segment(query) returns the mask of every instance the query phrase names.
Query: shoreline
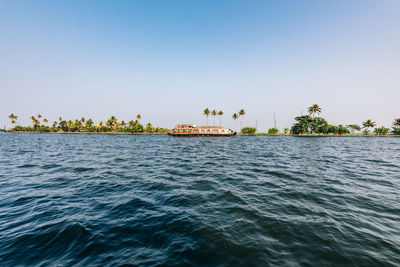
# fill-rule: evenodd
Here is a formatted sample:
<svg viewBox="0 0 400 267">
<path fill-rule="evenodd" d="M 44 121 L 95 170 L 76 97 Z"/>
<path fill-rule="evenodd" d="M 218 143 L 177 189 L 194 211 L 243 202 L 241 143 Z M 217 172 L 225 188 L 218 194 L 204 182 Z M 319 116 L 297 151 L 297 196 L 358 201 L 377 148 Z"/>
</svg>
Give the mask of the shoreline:
<svg viewBox="0 0 400 267">
<path fill-rule="evenodd" d="M 238 133 L 237 136 L 272 136 L 279 137 L 277 136 L 292 137 L 400 137 L 400 135 L 371 135 L 355 134 L 340 135 L 318 134 L 302 135 L 280 134 L 274 135 L 266 133 L 246 134 L 242 134 Z M 4 133 L 22 133 L 45 134 L 81 134 L 104 135 L 169 135 L 166 133 L 149 133 L 145 132 L 141 133 L 136 133 L 114 132 L 47 132 L 27 131 L 1 131 Z"/>
<path fill-rule="evenodd" d="M 43 134 L 97 134 L 102 135 L 100 134 L 113 135 L 168 135 L 165 133 L 146 133 L 148 132 L 140 133 L 135 133 L 115 132 L 46 132 L 28 131 L 4 131 L 4 133 L 24 133 Z"/>
</svg>

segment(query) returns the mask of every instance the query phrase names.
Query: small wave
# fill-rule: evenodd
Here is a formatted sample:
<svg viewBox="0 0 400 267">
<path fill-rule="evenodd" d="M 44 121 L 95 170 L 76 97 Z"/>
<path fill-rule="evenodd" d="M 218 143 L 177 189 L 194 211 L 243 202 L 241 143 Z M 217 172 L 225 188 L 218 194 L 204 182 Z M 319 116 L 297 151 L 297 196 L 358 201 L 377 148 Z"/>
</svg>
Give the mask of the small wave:
<svg viewBox="0 0 400 267">
<path fill-rule="evenodd" d="M 74 170 L 74 171 L 79 173 L 86 172 L 93 170 L 94 170 L 94 168 L 88 167 L 77 167 L 72 169 Z"/>
<path fill-rule="evenodd" d="M 30 168 L 37 167 L 37 165 L 33 164 L 24 164 L 16 167 L 19 168 Z"/>
<path fill-rule="evenodd" d="M 52 163 L 54 164 L 46 164 L 41 166 L 41 168 L 46 170 L 55 168 L 60 167 L 63 165 Z"/>
<path fill-rule="evenodd" d="M 374 138 L 342 138 L 240 137 L 229 139 L 179 139 L 166 136 L 107 135 L 34 135 L 46 146 L 38 146 L 29 134 L 19 135 L 18 147 L 10 135 L 0 135 L 0 144 L 4 153 L 0 153 L 0 265 L 11 266 L 30 265 L 66 265 L 70 266 L 137 265 L 252 266 L 267 265 L 288 266 L 311 265 L 323 266 L 340 265 L 360 265 L 365 266 L 398 265 L 400 229 L 397 225 L 400 220 L 399 194 L 400 190 L 399 175 L 400 158 L 395 147 L 400 145 L 400 139 L 381 138 L 377 144 Z M 32 153 L 19 153 L 19 149 Z"/>
</svg>

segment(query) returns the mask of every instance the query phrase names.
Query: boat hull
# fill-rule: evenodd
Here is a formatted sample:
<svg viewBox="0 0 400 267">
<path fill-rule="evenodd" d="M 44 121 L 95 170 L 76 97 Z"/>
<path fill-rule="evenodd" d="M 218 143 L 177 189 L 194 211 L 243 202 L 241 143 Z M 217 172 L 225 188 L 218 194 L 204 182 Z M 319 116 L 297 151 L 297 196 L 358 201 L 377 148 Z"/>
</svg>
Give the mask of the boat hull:
<svg viewBox="0 0 400 267">
<path fill-rule="evenodd" d="M 202 134 L 184 133 L 168 133 L 168 135 L 178 137 L 231 137 L 236 135 L 236 132 L 228 134 L 211 134 L 213 133 L 207 134 Z"/>
</svg>

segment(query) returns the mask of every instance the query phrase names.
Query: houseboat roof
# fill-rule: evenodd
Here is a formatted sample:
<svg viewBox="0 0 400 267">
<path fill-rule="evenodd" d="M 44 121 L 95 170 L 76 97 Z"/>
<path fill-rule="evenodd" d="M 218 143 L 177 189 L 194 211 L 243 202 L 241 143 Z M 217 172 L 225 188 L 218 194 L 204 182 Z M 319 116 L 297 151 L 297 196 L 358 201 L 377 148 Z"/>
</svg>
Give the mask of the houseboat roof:
<svg viewBox="0 0 400 267">
<path fill-rule="evenodd" d="M 204 129 L 206 128 L 211 129 L 209 128 L 216 129 L 225 129 L 224 127 L 220 126 L 199 126 L 192 124 L 179 124 L 174 128 L 197 128 Z"/>
</svg>

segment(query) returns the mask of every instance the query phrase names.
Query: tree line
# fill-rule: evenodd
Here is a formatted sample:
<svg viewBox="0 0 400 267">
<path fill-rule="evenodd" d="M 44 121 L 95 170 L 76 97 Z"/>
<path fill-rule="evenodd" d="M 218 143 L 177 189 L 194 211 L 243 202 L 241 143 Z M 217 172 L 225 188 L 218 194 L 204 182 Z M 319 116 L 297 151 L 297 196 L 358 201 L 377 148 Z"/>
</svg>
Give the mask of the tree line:
<svg viewBox="0 0 400 267">
<path fill-rule="evenodd" d="M 83 116 L 81 119 L 69 120 L 65 120 L 61 117 L 56 121 L 52 122 L 50 126 L 48 120 L 40 114 L 36 116 L 31 116 L 30 119 L 32 123 L 32 126 L 23 126 L 17 125 L 12 128 L 12 131 L 37 132 L 77 132 L 100 133 L 156 133 L 165 134 L 170 130 L 163 128 L 155 127 L 150 123 L 143 125 L 139 122 L 143 117 L 139 114 L 137 115 L 135 120 L 131 120 L 127 122 L 123 121 L 125 120 L 119 121 L 114 115 L 105 121 L 101 121 L 96 125 L 92 119 L 85 119 Z M 11 113 L 9 116 L 12 125 L 16 124 L 18 119 L 17 115 Z"/>
<path fill-rule="evenodd" d="M 214 117 L 214 121 L 213 125 L 215 126 L 215 120 L 216 116 L 218 116 L 220 117 L 219 126 L 222 126 L 222 115 L 224 114 L 222 110 L 218 111 L 214 110 L 211 111 L 209 108 L 205 108 L 203 111 L 203 115 L 206 116 L 206 124 L 208 127 L 208 118 L 210 115 Z M 236 114 L 235 112 L 232 116 L 233 121 L 234 119 L 234 127 L 236 130 L 236 120 L 240 118 L 241 118 L 240 125 L 240 129 L 244 128 L 243 127 L 243 118 L 246 113 L 244 109 L 240 109 Z"/>
<path fill-rule="evenodd" d="M 376 122 L 375 122 L 370 119 L 365 120 L 361 125 L 356 124 L 342 125 L 332 125 L 328 123 L 326 119 L 318 116 L 322 111 L 321 107 L 317 103 L 308 108 L 308 113 L 310 114 L 299 116 L 295 118 L 296 122 L 291 128 L 290 133 L 295 135 L 314 134 L 329 134 L 338 135 L 353 134 L 362 130 L 362 135 L 369 135 L 373 134 L 382 136 L 383 135 L 393 134 L 394 135 L 400 135 L 400 118 L 394 120 L 392 124 L 392 129 L 388 128 L 384 126 L 376 127 L 377 126 Z"/>
<path fill-rule="evenodd" d="M 166 134 L 170 129 L 155 127 L 150 123 L 143 125 L 139 122 L 142 118 L 139 113 L 134 120 L 126 121 L 118 121 L 116 117 L 112 116 L 104 122 L 100 121 L 96 126 L 93 120 L 84 118 L 72 120 L 65 120 L 61 118 L 49 125 L 49 121 L 40 114 L 36 116 L 31 116 L 32 126 L 14 126 L 17 122 L 18 116 L 12 113 L 8 116 L 13 126 L 12 131 L 39 132 L 80 132 L 105 133 L 109 132 L 116 133 L 155 133 Z M 391 134 L 394 135 L 400 135 L 400 118 L 394 119 L 391 129 L 384 126 L 376 127 L 377 123 L 370 119 L 365 120 L 361 125 L 356 124 L 342 125 L 330 125 L 327 120 L 319 116 L 323 110 L 319 105 L 315 104 L 308 108 L 308 114 L 295 117 L 295 122 L 291 128 L 284 128 L 282 133 L 286 135 L 328 134 L 337 135 L 358 134 L 369 135 L 373 134 L 382 136 Z M 243 118 L 246 113 L 243 108 L 231 116 L 234 121 L 234 128 L 236 128 L 236 120 L 241 119 L 240 124 L 240 131 L 244 134 L 256 134 L 256 127 L 243 127 Z M 207 126 L 209 115 L 213 116 L 213 124 L 215 127 L 215 119 L 219 115 L 219 125 L 222 126 L 222 121 L 223 111 L 211 110 L 207 108 L 203 110 L 203 115 L 206 116 Z M 269 135 L 277 135 L 281 133 L 278 128 L 274 127 L 267 130 Z"/>
</svg>

